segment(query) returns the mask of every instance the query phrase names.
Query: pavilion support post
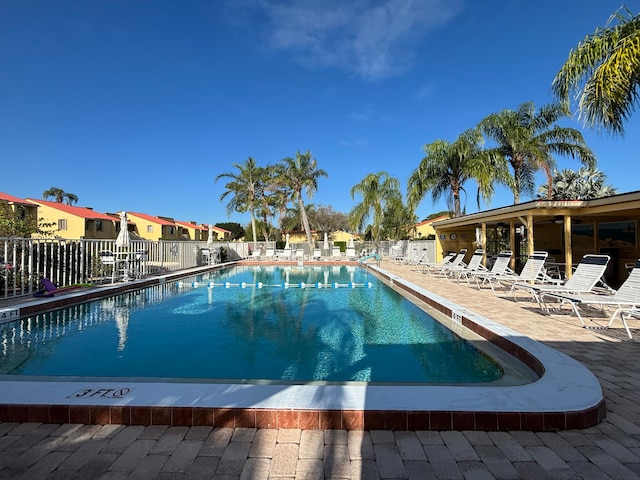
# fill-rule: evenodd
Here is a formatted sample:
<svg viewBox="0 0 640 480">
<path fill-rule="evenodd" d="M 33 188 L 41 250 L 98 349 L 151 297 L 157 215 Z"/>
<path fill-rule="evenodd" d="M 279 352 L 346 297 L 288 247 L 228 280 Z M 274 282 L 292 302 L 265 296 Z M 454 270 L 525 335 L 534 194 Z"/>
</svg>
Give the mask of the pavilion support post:
<svg viewBox="0 0 640 480">
<path fill-rule="evenodd" d="M 564 215 L 564 249 L 565 275 L 567 279 L 571 278 L 572 274 L 572 249 L 571 236 L 572 232 L 571 225 L 571 215 Z"/>
<path fill-rule="evenodd" d="M 483 222 L 481 225 L 482 244 L 481 247 L 485 252 L 485 255 L 483 259 L 483 263 L 486 268 L 487 264 L 487 258 L 486 254 L 487 248 L 487 224 Z"/>
<path fill-rule="evenodd" d="M 518 252 L 516 242 L 515 226 L 513 221 L 511 220 L 509 224 L 510 249 L 513 253 Z M 510 268 L 515 271 L 516 269 L 516 260 L 518 253 L 512 256 Z"/>
<path fill-rule="evenodd" d="M 535 251 L 534 238 L 534 228 L 533 215 L 530 213 L 528 213 L 526 221 L 527 235 L 527 244 L 528 256 L 531 257 Z"/>
</svg>

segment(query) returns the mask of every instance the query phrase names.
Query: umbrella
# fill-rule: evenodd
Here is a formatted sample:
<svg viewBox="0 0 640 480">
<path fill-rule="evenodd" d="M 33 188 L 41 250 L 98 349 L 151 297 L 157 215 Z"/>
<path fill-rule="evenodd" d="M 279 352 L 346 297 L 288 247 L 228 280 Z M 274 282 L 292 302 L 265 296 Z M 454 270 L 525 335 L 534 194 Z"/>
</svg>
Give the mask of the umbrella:
<svg viewBox="0 0 640 480">
<path fill-rule="evenodd" d="M 131 242 L 129 233 L 127 225 L 127 216 L 125 211 L 120 213 L 120 229 L 118 233 L 115 243 L 117 249 L 121 249 L 124 247 L 129 247 Z M 125 257 L 119 257 L 123 264 L 124 268 L 124 275 L 123 280 L 128 282 L 129 278 L 129 259 Z M 121 255 L 125 255 L 127 253 L 122 251 Z"/>
<path fill-rule="evenodd" d="M 476 228 L 475 231 L 475 242 L 477 247 L 481 247 L 482 245 L 482 231 L 480 228 Z"/>
<path fill-rule="evenodd" d="M 127 215 L 124 211 L 120 213 L 120 229 L 115 243 L 116 247 L 120 248 L 129 246 L 131 242 L 129 233 L 127 225 Z"/>
<path fill-rule="evenodd" d="M 329 249 L 328 236 L 326 231 L 324 234 L 324 238 L 323 249 L 324 251 L 328 251 Z"/>
<path fill-rule="evenodd" d="M 212 245 L 214 241 L 213 236 L 213 230 L 212 225 L 209 225 L 208 228 L 208 234 L 207 245 L 210 246 Z"/>
<path fill-rule="evenodd" d="M 287 233 L 285 237 L 286 241 L 284 249 L 290 249 L 289 240 L 289 234 Z"/>
<path fill-rule="evenodd" d="M 355 248 L 353 235 L 351 235 L 349 240 L 348 243 L 348 248 Z"/>
</svg>

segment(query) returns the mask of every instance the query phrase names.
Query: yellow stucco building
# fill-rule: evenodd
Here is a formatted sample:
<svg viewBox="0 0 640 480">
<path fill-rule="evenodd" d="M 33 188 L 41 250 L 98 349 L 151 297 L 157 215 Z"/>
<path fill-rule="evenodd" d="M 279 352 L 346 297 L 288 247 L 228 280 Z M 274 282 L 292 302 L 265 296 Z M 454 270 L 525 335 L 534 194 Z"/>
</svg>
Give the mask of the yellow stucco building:
<svg viewBox="0 0 640 480">
<path fill-rule="evenodd" d="M 37 228 L 38 220 L 38 206 L 23 199 L 1 192 L 0 193 L 0 202 L 5 205 L 7 209 L 7 213 L 10 213 L 14 218 L 18 218 L 21 220 L 26 220 L 28 224 L 32 224 L 33 228 Z M 6 235 L 10 232 L 0 232 L 0 236 Z"/>
<path fill-rule="evenodd" d="M 95 211 L 90 208 L 73 206 L 61 203 L 38 199 L 28 198 L 27 201 L 38 206 L 38 217 L 42 219 L 44 223 L 53 223 L 55 226 L 51 228 L 51 232 L 56 236 L 71 239 L 112 239 L 116 237 L 117 233 L 116 226 L 114 218 L 106 214 L 100 213 Z"/>
<path fill-rule="evenodd" d="M 435 240 L 436 231 L 432 223 L 450 218 L 450 216 L 444 215 L 432 219 L 426 220 L 415 225 L 412 234 L 412 238 L 415 240 L 422 240 L 430 238 L 434 238 Z"/>
<path fill-rule="evenodd" d="M 152 216 L 144 213 L 134 212 L 127 212 L 127 216 L 136 226 L 136 232 L 141 238 L 154 241 L 159 240 L 184 240 L 179 229 L 174 220 L 169 217 Z"/>
<path fill-rule="evenodd" d="M 208 237 L 208 229 L 206 226 L 200 225 L 193 221 L 186 222 L 184 221 L 174 221 L 177 227 L 182 240 L 206 241 Z"/>
</svg>

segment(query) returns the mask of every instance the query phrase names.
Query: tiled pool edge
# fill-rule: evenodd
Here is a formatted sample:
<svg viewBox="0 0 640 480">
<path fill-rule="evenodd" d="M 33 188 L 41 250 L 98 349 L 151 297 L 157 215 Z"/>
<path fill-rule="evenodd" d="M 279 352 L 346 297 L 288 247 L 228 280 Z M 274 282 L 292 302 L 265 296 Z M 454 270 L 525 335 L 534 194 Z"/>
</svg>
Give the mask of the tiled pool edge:
<svg viewBox="0 0 640 480">
<path fill-rule="evenodd" d="M 365 408 L 264 408 L 221 406 L 195 406 L 192 400 L 180 405 L 122 404 L 42 403 L 23 401 L 4 401 L 0 408 L 0 422 L 25 422 L 146 425 L 207 426 L 230 427 L 371 430 L 376 429 L 399 430 L 514 430 L 551 431 L 589 427 L 600 422 L 606 416 L 601 387 L 593 375 L 572 359 L 443 299 L 377 267 L 368 266 L 383 278 L 449 316 L 455 314 L 464 325 L 517 357 L 539 374 L 543 374 L 541 381 L 552 398 L 530 399 L 541 408 L 518 408 L 523 389 L 495 387 L 507 392 L 507 400 L 496 398 L 481 399 L 484 389 L 471 387 L 363 387 L 352 397 Z M 110 290 L 109 294 L 160 283 L 186 274 L 182 272 L 178 275 L 150 279 Z M 322 396 L 323 392 L 342 393 L 339 389 L 305 386 L 287 387 L 308 396 Z M 548 364 L 549 358 L 574 373 L 581 368 L 585 371 L 568 377 L 564 383 Z M 26 387 L 30 382 L 13 382 L 4 382 L 6 387 Z M 101 288 L 100 293 L 85 292 L 82 301 L 105 294 Z M 582 400 L 562 403 L 562 398 L 572 396 Z M 529 396 L 542 395 L 539 389 L 531 388 Z M 437 408 L 421 409 L 420 405 L 429 402 Z M 397 389 L 397 398 L 388 399 L 391 389 Z M 479 410 L 470 407 L 474 403 L 490 407 Z M 543 405 L 546 400 L 559 405 L 549 408 Z M 282 392 L 271 393 L 277 401 Z M 193 396 L 202 396 L 200 387 Z M 576 377 L 584 383 L 576 386 Z M 67 301 L 78 301 L 68 297 Z"/>
</svg>

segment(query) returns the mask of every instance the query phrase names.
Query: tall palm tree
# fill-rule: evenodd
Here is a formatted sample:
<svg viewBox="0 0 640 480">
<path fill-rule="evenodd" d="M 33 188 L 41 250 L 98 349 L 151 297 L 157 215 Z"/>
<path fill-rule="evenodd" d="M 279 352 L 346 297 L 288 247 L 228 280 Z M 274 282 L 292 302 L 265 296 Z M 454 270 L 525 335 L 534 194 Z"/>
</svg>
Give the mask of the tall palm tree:
<svg viewBox="0 0 640 480">
<path fill-rule="evenodd" d="M 57 203 L 62 203 L 66 200 L 67 205 L 72 205 L 78 202 L 78 198 L 75 194 L 66 192 L 62 189 L 55 187 L 53 187 L 43 192 L 43 199 L 53 198 Z"/>
<path fill-rule="evenodd" d="M 290 200 L 297 204 L 301 215 L 303 227 L 305 231 L 308 244 L 312 247 L 313 245 L 309 223 L 304 205 L 303 192 L 310 200 L 317 190 L 319 178 L 329 176 L 325 170 L 318 168 L 316 159 L 312 157 L 312 153 L 308 150 L 303 154 L 296 152 L 295 159 L 288 157 L 283 159 L 277 166 L 276 184 L 288 191 Z"/>
<path fill-rule="evenodd" d="M 550 192 L 553 184 L 552 172 L 555 165 L 553 154 L 567 155 L 580 160 L 585 166 L 594 167 L 596 163 L 595 156 L 587 146 L 581 133 L 576 129 L 555 125 L 559 120 L 567 116 L 567 110 L 559 103 L 541 106 L 537 111 L 531 101 L 520 105 L 516 111 L 506 109 L 488 116 L 482 120 L 478 126 L 485 136 L 493 140 L 497 145 L 488 152 L 504 157 L 514 170 L 511 185 L 515 204 L 519 203 L 522 192 L 532 196 L 535 184 L 535 173 L 541 170 L 545 173 Z"/>
<path fill-rule="evenodd" d="M 606 175 L 598 169 L 581 168 L 577 171 L 568 169 L 554 172 L 553 191 L 549 194 L 547 184 L 540 185 L 538 189 L 538 195 L 543 198 L 547 198 L 555 200 L 589 200 L 613 195 L 618 192 L 613 186 L 605 184 L 606 180 Z"/>
<path fill-rule="evenodd" d="M 220 201 L 224 201 L 229 195 L 231 197 L 226 207 L 226 211 L 229 216 L 235 211 L 241 213 L 250 212 L 254 249 L 257 243 L 256 222 L 255 217 L 256 211 L 260 206 L 263 193 L 264 168 L 258 166 L 253 157 L 249 157 L 243 164 L 232 163 L 238 172 L 227 172 L 219 174 L 215 179 L 215 182 L 222 178 L 227 178 L 231 180 L 225 184 L 226 191 L 220 196 Z"/>
<path fill-rule="evenodd" d="M 568 58 L 553 80 L 552 88 L 555 95 L 568 109 L 572 92 L 577 93 L 579 98 L 578 105 L 579 114 L 586 124 L 617 134 L 624 134 L 623 125 L 640 102 L 640 15 L 634 15 L 627 9 L 614 12 L 604 28 L 597 28 L 594 34 L 589 35 L 570 51 Z"/>
<path fill-rule="evenodd" d="M 440 139 L 424 146 L 426 155 L 411 175 L 408 181 L 408 195 L 409 203 L 414 209 L 420 203 L 428 191 L 431 191 L 433 202 L 438 201 L 441 197 L 446 196 L 448 207 L 455 217 L 462 215 L 461 193 L 466 192 L 464 185 L 469 179 L 475 179 L 478 185 L 478 204 L 481 198 L 489 201 L 494 193 L 494 184 L 499 183 L 509 185 L 509 178 L 506 161 L 500 156 L 482 149 L 483 139 L 479 129 L 469 129 L 461 134 L 453 143 Z"/>
<path fill-rule="evenodd" d="M 357 194 L 362 197 L 362 202 L 356 205 L 349 214 L 350 224 L 357 230 L 361 230 L 368 219 L 371 218 L 372 222 L 372 239 L 377 242 L 380 240 L 380 232 L 383 220 L 383 214 L 386 204 L 401 196 L 399 179 L 391 176 L 386 172 L 381 171 L 380 172 L 368 174 L 362 181 L 351 188 L 350 193 L 353 200 Z"/>
</svg>

